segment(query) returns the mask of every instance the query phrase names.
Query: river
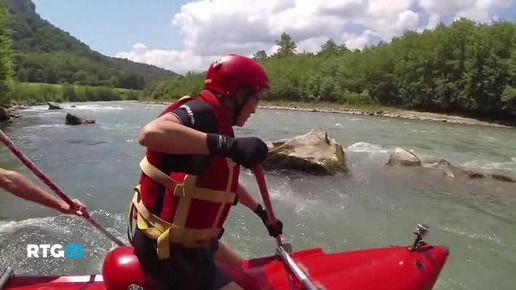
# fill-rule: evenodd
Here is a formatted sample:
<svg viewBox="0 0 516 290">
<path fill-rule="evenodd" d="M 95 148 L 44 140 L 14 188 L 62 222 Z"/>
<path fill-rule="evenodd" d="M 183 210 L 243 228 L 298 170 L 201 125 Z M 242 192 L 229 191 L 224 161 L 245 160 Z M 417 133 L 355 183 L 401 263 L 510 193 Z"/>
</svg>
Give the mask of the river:
<svg viewBox="0 0 516 290">
<path fill-rule="evenodd" d="M 419 222 L 430 225 L 430 232 L 426 238 L 427 242 L 446 245 L 450 250 L 450 256 L 434 289 L 516 289 L 516 184 L 484 179 L 446 178 L 440 170 L 384 167 L 389 155 L 397 146 L 414 151 L 421 158 L 444 158 L 454 165 L 478 169 L 502 169 L 512 176 L 516 176 L 516 130 L 505 128 L 478 127 L 444 123 L 330 113 L 259 109 L 244 128 L 237 128 L 236 133 L 241 136 L 258 136 L 265 140 L 274 140 L 303 134 L 316 127 L 326 128 L 331 138 L 343 145 L 351 175 L 322 177 L 266 172 L 266 178 L 277 216 L 284 222 L 284 239 L 292 244 L 295 250 L 319 246 L 328 252 L 395 245 L 409 245 L 414 239 L 413 231 Z M 136 140 L 141 127 L 156 116 L 165 106 L 133 102 L 63 103 L 64 110 L 48 110 L 48 106 L 36 106 L 17 112 L 23 117 L 1 128 L 33 162 L 68 196 L 84 202 L 95 220 L 126 242 L 127 205 L 139 175 L 138 164 L 145 152 Z M 12 266 L 18 274 L 73 274 L 100 273 L 104 255 L 116 245 L 80 218 L 60 215 L 56 212 L 0 192 L 0 267 Z M 228 218 L 224 239 L 246 258 L 273 254 L 275 243 L 257 217 L 242 207 L 235 207 Z M 27 258 L 26 249 L 27 244 L 81 243 L 84 247 L 83 260 Z M 1 166 L 21 171 L 37 183 L 43 184 L 2 145 L 0 152 Z M 64 126 L 66 111 L 96 120 L 96 124 L 80 126 Z M 254 179 L 249 170 L 243 170 L 242 179 L 256 197 L 261 198 Z"/>
</svg>

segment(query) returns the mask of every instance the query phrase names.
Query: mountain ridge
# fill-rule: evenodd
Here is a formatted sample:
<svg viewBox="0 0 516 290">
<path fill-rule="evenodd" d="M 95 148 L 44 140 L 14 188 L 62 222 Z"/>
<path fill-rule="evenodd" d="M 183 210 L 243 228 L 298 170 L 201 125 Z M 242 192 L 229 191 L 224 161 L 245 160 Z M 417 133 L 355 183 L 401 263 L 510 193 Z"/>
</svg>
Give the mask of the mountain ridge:
<svg viewBox="0 0 516 290">
<path fill-rule="evenodd" d="M 132 89 L 142 89 L 155 82 L 172 78 L 179 75 L 175 72 L 147 64 L 134 62 L 126 59 L 104 55 L 90 48 L 86 43 L 41 17 L 36 11 L 36 5 L 30 0 L 1 0 L 9 11 L 9 28 L 12 41 L 12 52 L 14 68 L 18 82 L 60 83 L 70 83 L 95 86 L 108 86 Z"/>
</svg>

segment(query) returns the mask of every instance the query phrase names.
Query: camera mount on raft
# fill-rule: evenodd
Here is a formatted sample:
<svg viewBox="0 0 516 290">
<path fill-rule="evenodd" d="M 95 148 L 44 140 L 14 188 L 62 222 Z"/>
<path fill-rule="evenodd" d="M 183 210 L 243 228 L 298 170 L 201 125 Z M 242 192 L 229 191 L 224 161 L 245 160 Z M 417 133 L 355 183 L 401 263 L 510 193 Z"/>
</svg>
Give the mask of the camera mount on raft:
<svg viewBox="0 0 516 290">
<path fill-rule="evenodd" d="M 423 240 L 423 239 L 427 234 L 429 231 L 429 226 L 424 224 L 418 224 L 414 233 L 416 236 L 416 238 L 414 242 L 410 247 L 409 245 L 409 250 L 412 251 L 416 250 L 426 243 Z"/>
</svg>

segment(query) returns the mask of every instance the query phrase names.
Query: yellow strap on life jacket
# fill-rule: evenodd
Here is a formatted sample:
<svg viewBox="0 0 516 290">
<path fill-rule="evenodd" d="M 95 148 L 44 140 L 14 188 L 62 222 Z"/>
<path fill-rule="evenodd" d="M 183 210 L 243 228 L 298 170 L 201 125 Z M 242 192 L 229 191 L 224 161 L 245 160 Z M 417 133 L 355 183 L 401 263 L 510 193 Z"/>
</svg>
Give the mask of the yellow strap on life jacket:
<svg viewBox="0 0 516 290">
<path fill-rule="evenodd" d="M 228 190 L 224 191 L 220 191 L 196 186 L 197 177 L 192 175 L 187 176 L 183 182 L 179 183 L 173 180 L 167 175 L 154 166 L 144 157 L 140 163 L 140 167 L 143 172 L 152 179 L 167 188 L 174 189 L 174 195 L 176 196 L 192 198 L 217 203 L 232 203 L 235 201 L 236 195 Z M 193 190 L 185 190 L 185 188 L 190 188 Z"/>
<path fill-rule="evenodd" d="M 133 214 L 136 209 L 137 215 L 137 227 L 148 237 L 157 240 L 157 250 L 159 259 L 165 259 L 170 257 L 169 247 L 169 243 L 179 243 L 186 247 L 201 247 L 208 244 L 210 240 L 219 236 L 221 229 L 217 227 L 225 205 L 234 203 L 236 196 L 231 190 L 233 166 L 229 166 L 230 172 L 230 177 L 225 191 L 219 191 L 196 186 L 196 176 L 188 175 L 182 183 L 177 182 L 148 162 L 146 156 L 140 163 L 140 167 L 143 172 L 152 179 L 162 185 L 173 190 L 173 195 L 179 197 L 174 218 L 174 223 L 170 223 L 161 219 L 148 211 L 141 200 L 140 185 L 138 185 L 134 188 L 135 193 L 129 208 L 129 218 L 128 233 L 129 241 L 132 243 L 131 237 Z M 185 227 L 186 220 L 190 207 L 191 200 L 193 198 L 220 204 L 216 217 L 210 228 L 200 229 L 191 229 Z"/>
<path fill-rule="evenodd" d="M 157 240 L 157 250 L 159 259 L 165 259 L 170 257 L 169 246 L 170 243 L 178 243 L 188 248 L 195 247 L 201 247 L 207 245 L 212 238 L 216 238 L 220 234 L 221 228 L 192 229 L 181 227 L 176 224 L 169 223 L 150 213 L 143 204 L 140 193 L 140 187 L 139 185 L 135 187 L 135 193 L 132 204 L 137 213 L 137 227 L 148 237 Z M 132 221 L 132 210 L 129 217 Z"/>
<path fill-rule="evenodd" d="M 194 99 L 196 98 L 188 95 L 186 95 L 184 96 L 177 100 L 179 101 L 177 102 L 182 101 L 188 99 Z"/>
</svg>

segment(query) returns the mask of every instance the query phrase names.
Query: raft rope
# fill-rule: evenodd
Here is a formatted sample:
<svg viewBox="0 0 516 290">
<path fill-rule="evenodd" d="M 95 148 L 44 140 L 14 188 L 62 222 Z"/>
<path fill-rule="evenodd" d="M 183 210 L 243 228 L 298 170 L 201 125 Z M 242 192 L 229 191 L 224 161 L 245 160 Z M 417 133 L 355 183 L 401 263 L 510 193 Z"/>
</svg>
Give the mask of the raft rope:
<svg viewBox="0 0 516 290">
<path fill-rule="evenodd" d="M 282 238 L 280 234 L 276 238 L 277 247 L 276 251 L 277 255 L 281 258 L 288 269 L 298 280 L 302 285 L 304 289 L 309 290 L 318 290 L 303 271 L 302 271 L 289 254 L 288 248 L 292 249 L 289 244 L 283 244 Z M 253 170 L 266 210 L 268 216 L 269 222 L 271 222 L 273 227 L 277 227 L 277 222 L 274 214 L 272 205 L 265 181 L 261 165 L 258 164 L 254 166 Z"/>
<path fill-rule="evenodd" d="M 22 163 L 26 166 L 44 183 L 56 194 L 68 204 L 72 208 L 76 208 L 73 202 L 37 168 L 35 164 L 30 161 L 18 148 L 8 137 L 0 128 L 0 140 L 15 156 L 19 158 Z M 84 208 L 84 218 L 119 246 L 125 246 L 125 244 L 104 228 L 93 219 Z"/>
</svg>

